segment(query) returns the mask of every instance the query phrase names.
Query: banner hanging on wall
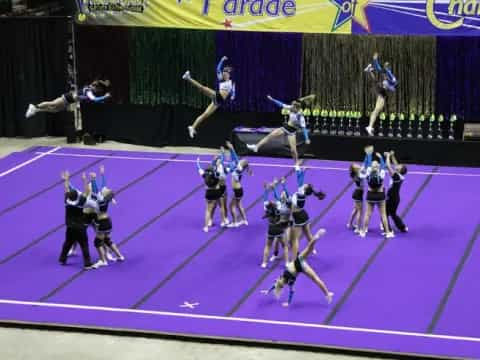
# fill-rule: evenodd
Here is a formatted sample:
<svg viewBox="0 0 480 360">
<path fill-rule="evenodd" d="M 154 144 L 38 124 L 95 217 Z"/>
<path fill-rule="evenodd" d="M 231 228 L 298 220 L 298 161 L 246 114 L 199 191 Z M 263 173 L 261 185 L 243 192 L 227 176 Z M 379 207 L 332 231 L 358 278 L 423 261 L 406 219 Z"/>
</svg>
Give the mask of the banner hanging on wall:
<svg viewBox="0 0 480 360">
<path fill-rule="evenodd" d="M 77 19 L 79 23 L 93 25 L 134 26 L 218 30 L 262 31 L 285 32 L 316 33 L 426 35 L 480 35 L 480 0 L 290 0 L 76 0 L 78 8 Z"/>
</svg>

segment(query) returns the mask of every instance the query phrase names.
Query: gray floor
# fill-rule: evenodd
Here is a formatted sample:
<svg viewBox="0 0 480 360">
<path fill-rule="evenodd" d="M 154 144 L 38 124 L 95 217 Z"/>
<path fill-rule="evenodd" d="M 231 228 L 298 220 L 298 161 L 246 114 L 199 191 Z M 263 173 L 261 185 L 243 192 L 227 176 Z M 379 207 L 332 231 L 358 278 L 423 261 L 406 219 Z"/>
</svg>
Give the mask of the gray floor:
<svg viewBox="0 0 480 360">
<path fill-rule="evenodd" d="M 359 357 L 297 351 L 235 346 L 206 344 L 168 340 L 72 333 L 32 330 L 0 328 L 0 360 L 22 360 L 26 359 L 45 360 L 98 360 L 102 359 L 129 360 L 167 359 L 184 360 L 198 359 L 205 360 L 242 360 L 259 359 L 266 360 L 273 359 L 277 360 L 301 358 L 303 360 L 343 360 L 366 359 Z M 31 146 L 46 145 L 58 146 L 87 147 L 81 144 L 65 144 L 65 138 L 8 139 L 0 137 L 0 158 L 10 153 L 23 150 Z M 96 148 L 124 150 L 200 153 L 212 153 L 216 150 L 193 148 L 155 148 L 108 142 L 96 146 Z"/>
</svg>

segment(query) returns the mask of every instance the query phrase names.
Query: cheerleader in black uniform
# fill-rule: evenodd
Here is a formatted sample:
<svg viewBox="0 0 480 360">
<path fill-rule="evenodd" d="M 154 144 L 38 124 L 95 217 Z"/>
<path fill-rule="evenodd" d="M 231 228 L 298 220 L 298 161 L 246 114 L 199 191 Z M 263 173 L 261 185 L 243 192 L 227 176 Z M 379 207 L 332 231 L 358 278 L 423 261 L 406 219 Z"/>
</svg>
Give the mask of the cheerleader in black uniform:
<svg viewBox="0 0 480 360">
<path fill-rule="evenodd" d="M 392 219 L 396 226 L 399 231 L 403 232 L 407 232 L 408 230 L 407 226 L 405 225 L 403 221 L 397 213 L 397 211 L 400 201 L 400 189 L 403 182 L 405 178 L 407 171 L 407 166 L 399 164 L 397 160 L 393 151 L 384 154 L 386 158 L 386 163 L 391 179 L 391 184 L 389 189 L 387 192 L 387 199 L 386 203 L 387 221 L 391 230 L 390 222 L 390 218 Z"/>
<path fill-rule="evenodd" d="M 308 242 L 314 241 L 310 226 L 309 216 L 304 208 L 307 197 L 313 194 L 320 200 L 324 199 L 326 195 L 320 191 L 315 191 L 314 187 L 310 184 L 304 184 L 305 169 L 302 169 L 298 166 L 296 166 L 296 171 L 298 190 L 291 196 L 293 222 L 291 232 L 291 239 L 292 257 L 294 258 L 298 256 L 299 240 L 302 234 L 307 238 Z M 313 253 L 315 254 L 317 250 L 313 249 Z"/>
<path fill-rule="evenodd" d="M 364 180 L 366 176 L 365 168 L 355 163 L 350 166 L 350 178 L 354 181 L 355 185 L 355 189 L 352 195 L 353 203 L 354 201 L 353 208 L 347 227 L 349 229 L 353 228 L 355 233 L 359 233 L 361 226 L 361 218 L 363 211 Z"/>
<path fill-rule="evenodd" d="M 266 183 L 264 186 L 264 207 L 265 213 L 263 217 L 268 219 L 268 229 L 261 267 L 266 268 L 268 259 L 272 245 L 275 241 L 280 242 L 283 246 L 285 263 L 288 263 L 288 247 L 285 235 L 285 227 L 282 221 L 282 204 L 278 201 L 269 201 L 269 195 L 270 191 L 274 191 L 276 184 L 275 182 L 271 184 Z"/>
<path fill-rule="evenodd" d="M 361 237 L 365 237 L 368 230 L 370 219 L 374 206 L 377 205 L 379 209 L 386 238 L 392 238 L 394 235 L 389 228 L 386 213 L 386 207 L 384 187 L 383 183 L 385 175 L 385 161 L 380 153 L 375 154 L 379 158 L 380 162 L 376 161 L 372 161 L 372 157 L 373 147 L 370 147 L 367 153 L 367 159 L 365 167 L 367 176 L 366 178 L 368 186 L 367 201 L 367 206 L 362 229 L 359 234 Z"/>
<path fill-rule="evenodd" d="M 252 173 L 247 160 L 245 159 L 239 159 L 232 144 L 227 141 L 226 144 L 230 151 L 230 162 L 227 168 L 227 172 L 231 174 L 231 182 L 234 195 L 229 205 L 230 212 L 232 216 L 232 222 L 228 227 L 237 227 L 243 225 L 248 225 L 246 213 L 241 200 L 243 196 L 243 188 L 241 182 L 245 170 L 250 176 Z M 240 215 L 241 220 L 237 220 L 237 209 Z"/>
<path fill-rule="evenodd" d="M 221 197 L 221 191 L 219 187 L 219 178 L 213 167 L 211 166 L 204 170 L 200 164 L 200 160 L 201 159 L 197 158 L 197 167 L 199 174 L 203 179 L 206 187 L 205 194 L 206 203 L 205 218 L 205 224 L 203 230 L 204 232 L 208 232 L 211 225 L 212 227 L 212 220 L 213 210 L 217 204 Z"/>
<path fill-rule="evenodd" d="M 114 242 L 111 239 L 111 233 L 113 228 L 112 221 L 108 213 L 108 209 L 110 202 L 116 204 L 113 191 L 106 186 L 106 180 L 103 166 L 101 166 L 100 171 L 102 182 L 99 191 L 95 174 L 91 173 L 91 185 L 92 197 L 95 197 L 97 202 L 97 216 L 95 221 L 96 235 L 94 244 L 99 254 L 100 258 L 94 266 L 96 268 L 108 265 L 106 255 L 109 250 L 117 257 L 110 257 L 109 260 L 114 261 L 124 261 L 125 259 Z"/>
<path fill-rule="evenodd" d="M 260 291 L 267 296 L 272 290 L 277 298 L 279 298 L 285 285 L 289 285 L 289 291 L 288 300 L 282 303 L 283 306 L 288 307 L 292 301 L 294 293 L 294 285 L 299 274 L 303 273 L 315 283 L 323 292 L 328 304 L 332 303 L 334 293 L 329 291 L 326 285 L 319 277 L 313 269 L 307 262 L 306 259 L 313 250 L 318 237 L 322 235 L 325 229 L 320 229 L 315 236 L 312 241 L 310 241 L 305 249 L 297 256 L 296 256 L 294 261 L 287 263 L 287 264 L 283 273 L 275 282 L 270 289 Z"/>
<path fill-rule="evenodd" d="M 284 230 L 284 243 L 282 243 L 282 247 L 284 244 L 290 244 L 291 240 L 291 227 L 293 223 L 292 218 L 292 206 L 291 199 L 290 195 L 286 186 L 286 178 L 282 177 L 279 183 L 277 179 L 274 179 L 273 185 L 273 189 L 274 195 L 278 205 L 278 209 L 280 214 L 280 224 Z M 275 239 L 274 244 L 274 253 L 270 259 L 270 263 L 278 258 L 279 249 L 281 242 Z M 282 186 L 282 190 L 277 189 L 278 184 Z"/>
</svg>

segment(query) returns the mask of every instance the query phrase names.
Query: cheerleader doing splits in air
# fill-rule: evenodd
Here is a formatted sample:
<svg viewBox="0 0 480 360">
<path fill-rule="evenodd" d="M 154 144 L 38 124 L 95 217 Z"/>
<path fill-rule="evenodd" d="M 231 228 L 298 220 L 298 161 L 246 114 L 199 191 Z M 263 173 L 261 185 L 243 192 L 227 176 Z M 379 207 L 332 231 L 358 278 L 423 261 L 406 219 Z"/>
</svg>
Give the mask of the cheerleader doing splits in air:
<svg viewBox="0 0 480 360">
<path fill-rule="evenodd" d="M 209 117 L 220 107 L 235 99 L 236 93 L 235 84 L 231 78 L 232 67 L 228 66 L 224 66 L 224 62 L 229 59 L 225 56 L 223 56 L 218 64 L 216 69 L 218 82 L 218 90 L 216 91 L 208 87 L 203 85 L 191 77 L 190 71 L 186 71 L 182 77 L 185 80 L 191 83 L 195 87 L 199 89 L 202 93 L 209 97 L 212 101 L 201 115 L 197 117 L 192 125 L 188 127 L 189 136 L 192 138 L 196 135 L 198 126 L 206 119 Z"/>
<path fill-rule="evenodd" d="M 56 113 L 67 109 L 69 105 L 79 102 L 87 102 L 100 103 L 111 97 L 109 92 L 110 86 L 110 80 L 95 80 L 89 85 L 82 88 L 79 92 L 71 91 L 51 101 L 45 101 L 36 105 L 30 104 L 26 113 L 26 118 L 30 118 L 38 113 L 43 112 Z"/>
<path fill-rule="evenodd" d="M 273 290 L 276 297 L 279 298 L 285 285 L 289 285 L 289 291 L 288 300 L 281 305 L 288 307 L 292 301 L 294 293 L 294 285 L 299 274 L 303 273 L 315 283 L 323 292 L 329 305 L 332 302 L 334 293 L 329 291 L 326 285 L 319 277 L 313 269 L 307 262 L 306 259 L 311 252 L 312 252 L 318 237 L 322 235 L 323 228 L 315 236 L 314 240 L 308 243 L 307 247 L 295 258 L 295 260 L 287 264 L 283 273 L 275 282 L 269 290 L 262 290 L 261 292 L 267 296 Z"/>
<path fill-rule="evenodd" d="M 308 134 L 308 129 L 306 128 L 306 124 L 304 116 L 301 110 L 302 102 L 311 102 L 316 96 L 312 94 L 294 101 L 289 105 L 283 103 L 275 99 L 268 95 L 267 98 L 276 104 L 276 105 L 289 111 L 288 120 L 282 127 L 274 130 L 256 144 L 247 144 L 248 149 L 254 152 L 258 152 L 259 149 L 269 141 L 274 138 L 279 136 L 286 135 L 287 137 L 291 153 L 296 165 L 298 165 L 298 157 L 296 135 L 297 128 L 301 128 L 307 145 L 311 143 Z"/>
<path fill-rule="evenodd" d="M 369 64 L 364 70 L 365 72 L 369 73 L 372 79 L 375 83 L 376 99 L 375 107 L 370 116 L 369 124 L 366 128 L 367 133 L 371 136 L 374 134 L 374 125 L 379 114 L 384 108 L 388 92 L 395 92 L 398 85 L 398 82 L 396 78 L 393 74 L 389 63 L 385 61 L 383 69 L 378 59 L 378 53 L 373 54 L 373 65 Z"/>
</svg>

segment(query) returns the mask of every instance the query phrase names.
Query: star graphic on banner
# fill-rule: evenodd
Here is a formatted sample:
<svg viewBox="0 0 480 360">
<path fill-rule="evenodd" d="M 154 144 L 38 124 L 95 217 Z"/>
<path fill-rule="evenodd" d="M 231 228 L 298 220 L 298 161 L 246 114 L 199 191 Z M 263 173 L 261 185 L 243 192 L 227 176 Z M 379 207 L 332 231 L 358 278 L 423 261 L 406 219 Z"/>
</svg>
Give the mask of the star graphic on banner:
<svg viewBox="0 0 480 360">
<path fill-rule="evenodd" d="M 370 0 L 353 0 L 354 4 L 353 9 L 353 19 L 363 28 L 368 32 L 370 33 L 371 31 L 368 19 L 365 10 L 368 5 Z"/>
<path fill-rule="evenodd" d="M 221 24 L 223 24 L 225 28 L 232 28 L 232 24 L 233 20 L 225 18 L 224 22 Z"/>
<path fill-rule="evenodd" d="M 330 2 L 338 8 L 334 23 L 332 27 L 332 32 L 339 28 L 341 26 L 348 21 L 351 20 L 353 13 L 353 8 L 352 1 L 350 0 L 329 0 Z"/>
</svg>

